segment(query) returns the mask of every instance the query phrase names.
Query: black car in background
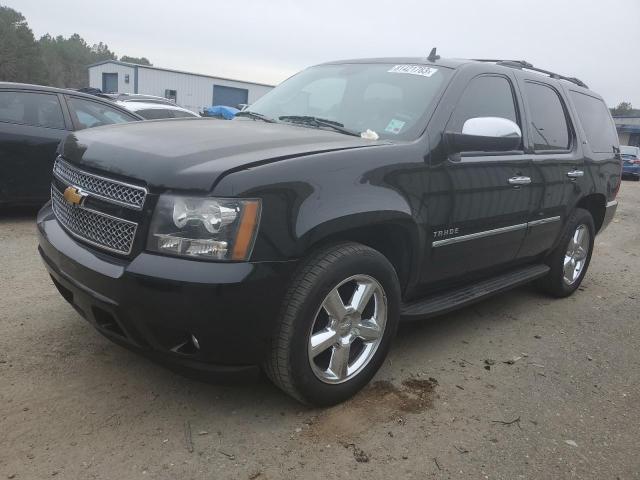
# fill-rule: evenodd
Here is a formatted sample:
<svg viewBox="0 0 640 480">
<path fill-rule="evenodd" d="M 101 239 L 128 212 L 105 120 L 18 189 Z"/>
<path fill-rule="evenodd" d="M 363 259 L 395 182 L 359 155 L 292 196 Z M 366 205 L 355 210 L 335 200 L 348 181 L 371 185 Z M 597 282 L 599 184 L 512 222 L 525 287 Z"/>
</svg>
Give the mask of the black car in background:
<svg viewBox="0 0 640 480">
<path fill-rule="evenodd" d="M 140 116 L 116 105 L 113 102 L 82 93 L 64 89 L 34 85 L 0 82 L 0 205 L 26 205 L 41 204 L 50 198 L 51 174 L 58 144 L 69 132 L 104 125 L 142 120 Z"/>
</svg>

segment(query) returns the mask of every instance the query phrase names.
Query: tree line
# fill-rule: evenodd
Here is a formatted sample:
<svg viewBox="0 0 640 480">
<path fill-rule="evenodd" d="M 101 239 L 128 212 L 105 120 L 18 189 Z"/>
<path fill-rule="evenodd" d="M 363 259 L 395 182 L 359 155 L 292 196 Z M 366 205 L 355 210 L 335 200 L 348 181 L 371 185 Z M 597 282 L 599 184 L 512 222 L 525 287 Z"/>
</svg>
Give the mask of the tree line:
<svg viewBox="0 0 640 480">
<path fill-rule="evenodd" d="M 54 37 L 48 33 L 37 40 L 23 15 L 14 9 L 0 5 L 0 67 L 0 81 L 40 84 L 68 88 L 80 88 L 89 86 L 88 72 L 87 68 L 90 64 L 106 60 L 118 60 L 117 55 L 109 49 L 108 45 L 102 42 L 90 45 L 77 33 L 66 38 L 60 35 Z M 125 62 L 147 65 L 152 65 L 146 57 L 132 57 L 124 55 L 119 60 Z"/>
<path fill-rule="evenodd" d="M 633 109 L 631 102 L 621 102 L 615 107 L 610 109 L 613 116 L 636 116 L 640 115 L 640 109 Z"/>
</svg>

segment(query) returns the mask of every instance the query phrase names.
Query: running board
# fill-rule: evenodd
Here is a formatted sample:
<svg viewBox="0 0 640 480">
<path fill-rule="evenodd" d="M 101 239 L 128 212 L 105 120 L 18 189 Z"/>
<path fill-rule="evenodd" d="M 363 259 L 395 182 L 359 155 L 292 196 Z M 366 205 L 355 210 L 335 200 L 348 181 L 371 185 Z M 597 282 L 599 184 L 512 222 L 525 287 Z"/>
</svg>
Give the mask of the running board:
<svg viewBox="0 0 640 480">
<path fill-rule="evenodd" d="M 495 294 L 500 293 L 519 286 L 546 275 L 551 270 L 549 266 L 541 264 L 518 269 L 480 282 L 462 287 L 402 305 L 401 310 L 401 321 L 421 320 L 448 312 L 476 302 Z"/>
</svg>

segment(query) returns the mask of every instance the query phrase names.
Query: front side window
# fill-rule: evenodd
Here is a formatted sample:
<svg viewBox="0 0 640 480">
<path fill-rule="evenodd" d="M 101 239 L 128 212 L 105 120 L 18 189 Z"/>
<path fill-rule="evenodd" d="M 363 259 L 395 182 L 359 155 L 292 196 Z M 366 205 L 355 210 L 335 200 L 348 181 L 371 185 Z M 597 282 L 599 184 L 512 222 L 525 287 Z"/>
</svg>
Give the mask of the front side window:
<svg viewBox="0 0 640 480">
<path fill-rule="evenodd" d="M 525 82 L 525 89 L 531 114 L 530 123 L 530 128 L 532 132 L 534 143 L 534 149 L 543 151 L 554 150 L 569 150 L 571 143 L 571 136 L 564 109 L 559 96 L 555 90 L 548 86 L 537 83 L 529 82 Z"/>
<path fill-rule="evenodd" d="M 512 88 L 508 79 L 501 76 L 484 75 L 475 78 L 470 82 L 463 94 L 447 126 L 447 130 L 458 133 L 462 131 L 464 123 L 471 118 L 484 117 L 501 117 L 519 124 Z"/>
<path fill-rule="evenodd" d="M 105 125 L 130 122 L 134 120 L 134 118 L 123 113 L 116 109 L 101 103 L 75 97 L 69 97 L 69 106 L 72 113 L 77 119 L 79 125 L 79 129 L 83 129 L 88 128 Z"/>
<path fill-rule="evenodd" d="M 338 123 L 356 133 L 372 130 L 381 138 L 396 139 L 416 138 L 426 126 L 426 117 L 433 103 L 450 78 L 452 70 L 442 66 L 381 64 L 339 64 L 311 67 L 292 77 L 251 105 L 249 110 L 279 121 L 288 121 L 280 117 L 313 117 Z"/>
<path fill-rule="evenodd" d="M 57 95 L 51 94 L 28 92 L 2 91 L 0 94 L 0 121 L 4 122 L 15 123 L 58 129 L 64 129 L 65 127 L 61 106 Z"/>
<path fill-rule="evenodd" d="M 579 92 L 571 91 L 570 94 L 578 114 L 579 120 L 583 127 L 589 144 L 593 152 L 613 152 L 613 148 L 618 144 L 618 137 L 608 109 L 602 100 Z"/>
</svg>

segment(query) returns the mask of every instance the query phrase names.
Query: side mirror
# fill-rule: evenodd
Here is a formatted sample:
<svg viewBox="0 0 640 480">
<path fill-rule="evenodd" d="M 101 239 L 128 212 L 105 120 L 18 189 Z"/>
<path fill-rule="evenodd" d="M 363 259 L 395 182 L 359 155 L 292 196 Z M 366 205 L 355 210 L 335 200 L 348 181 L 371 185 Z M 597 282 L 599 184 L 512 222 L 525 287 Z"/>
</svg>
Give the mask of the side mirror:
<svg viewBox="0 0 640 480">
<path fill-rule="evenodd" d="M 462 133 L 448 132 L 444 132 L 444 137 L 449 153 L 453 154 L 463 152 L 492 152 L 517 150 L 521 146 L 522 134 L 520 128 L 516 123 L 506 118 L 494 117 L 477 117 L 466 120 L 462 129 Z"/>
</svg>

